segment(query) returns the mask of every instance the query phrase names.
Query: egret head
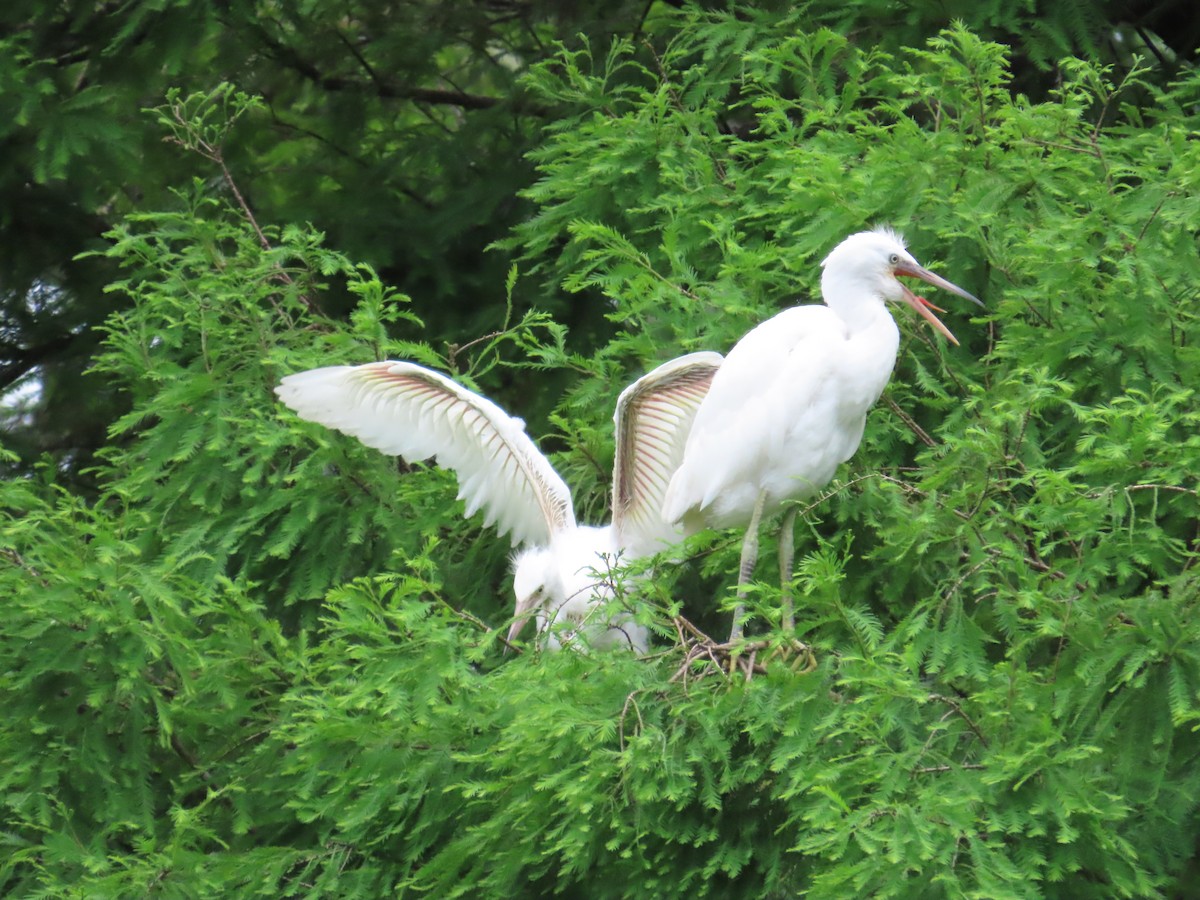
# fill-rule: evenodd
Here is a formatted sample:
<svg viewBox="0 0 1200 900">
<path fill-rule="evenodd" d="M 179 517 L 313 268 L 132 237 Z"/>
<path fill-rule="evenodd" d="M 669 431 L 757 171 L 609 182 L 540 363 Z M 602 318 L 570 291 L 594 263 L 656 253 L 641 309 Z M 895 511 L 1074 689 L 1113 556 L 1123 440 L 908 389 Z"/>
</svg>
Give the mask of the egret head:
<svg viewBox="0 0 1200 900">
<path fill-rule="evenodd" d="M 543 626 L 545 606 L 556 593 L 558 578 L 554 557 L 548 548 L 534 547 L 522 550 L 513 557 L 514 576 L 513 583 L 516 600 L 514 619 L 507 636 L 507 642 L 511 644 L 517 637 L 530 617 L 539 617 L 539 631 Z"/>
<path fill-rule="evenodd" d="M 835 248 L 823 261 L 822 290 L 827 303 L 832 307 L 865 296 L 876 296 L 893 302 L 901 301 L 910 306 L 953 343 L 958 343 L 954 336 L 932 311 L 937 308 L 912 292 L 897 276 L 910 276 L 949 291 L 982 306 L 981 302 L 968 292 L 921 266 L 907 250 L 902 237 L 890 228 L 882 227 L 852 235 Z"/>
</svg>

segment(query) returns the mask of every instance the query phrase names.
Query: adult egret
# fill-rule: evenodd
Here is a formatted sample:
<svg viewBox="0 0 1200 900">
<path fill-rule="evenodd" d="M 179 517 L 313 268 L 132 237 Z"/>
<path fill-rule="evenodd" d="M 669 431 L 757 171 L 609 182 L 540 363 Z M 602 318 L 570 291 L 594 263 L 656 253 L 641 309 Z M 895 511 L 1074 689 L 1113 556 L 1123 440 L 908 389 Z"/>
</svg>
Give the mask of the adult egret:
<svg viewBox="0 0 1200 900">
<path fill-rule="evenodd" d="M 979 304 L 978 298 L 917 264 L 899 235 L 886 227 L 849 236 L 824 259 L 821 286 L 824 304 L 789 308 L 754 328 L 735 345 L 716 374 L 692 426 L 681 463 L 664 496 L 663 518 L 686 528 L 747 526 L 739 568 L 738 599 L 730 641 L 741 637 L 746 586 L 757 558 L 759 522 L 788 501 L 811 497 L 830 481 L 838 465 L 850 458 L 860 444 L 867 413 L 885 388 L 897 356 L 900 333 L 884 301 L 904 301 L 954 344 L 959 343 L 926 302 L 901 283 L 896 276 L 913 276 Z M 785 515 L 780 537 L 780 570 L 784 580 L 783 625 L 789 633 L 795 627 L 790 594 L 795 505 Z"/>
<path fill-rule="evenodd" d="M 614 414 L 616 438 L 612 522 L 602 528 L 576 525 L 570 490 L 524 431 L 524 422 L 441 374 L 412 363 L 385 361 L 356 366 L 332 366 L 286 376 L 275 390 L 280 399 L 302 417 L 349 434 L 370 447 L 413 460 L 432 458 L 456 474 L 467 517 L 482 509 L 487 524 L 525 547 L 514 559 L 515 618 L 507 640 L 513 641 L 531 616 L 543 633 L 555 622 L 571 623 L 548 634 L 547 645 L 557 649 L 570 633 L 582 630 L 590 647 L 624 645 L 642 653 L 649 647 L 647 630 L 625 613 L 600 622 L 596 606 L 614 595 L 610 572 L 619 555 L 628 560 L 651 554 L 676 543 L 683 532 L 661 519 L 662 499 L 671 475 L 679 464 L 688 429 L 722 359 L 719 353 L 697 352 L 665 363 L 623 390 Z"/>
</svg>

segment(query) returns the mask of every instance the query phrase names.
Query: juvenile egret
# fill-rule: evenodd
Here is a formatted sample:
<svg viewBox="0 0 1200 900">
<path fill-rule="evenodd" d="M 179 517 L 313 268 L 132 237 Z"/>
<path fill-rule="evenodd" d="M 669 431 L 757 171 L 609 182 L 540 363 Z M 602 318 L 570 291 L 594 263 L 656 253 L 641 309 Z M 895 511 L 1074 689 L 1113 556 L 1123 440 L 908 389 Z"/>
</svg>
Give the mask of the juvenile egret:
<svg viewBox="0 0 1200 900">
<path fill-rule="evenodd" d="M 630 385 L 620 394 L 615 413 L 616 453 L 613 477 L 613 514 L 611 524 L 601 527 L 578 526 L 569 489 L 524 431 L 524 422 L 437 372 L 407 362 L 385 361 L 356 366 L 332 366 L 286 376 L 275 390 L 280 399 L 302 417 L 349 434 L 370 447 L 411 460 L 432 458 L 456 474 L 467 517 L 482 509 L 486 523 L 524 547 L 514 559 L 515 618 L 507 640 L 514 640 L 525 622 L 533 616 L 541 633 L 556 621 L 572 623 L 562 630 L 564 637 L 582 629 L 590 646 L 624 645 L 642 653 L 649 647 L 647 630 L 625 613 L 599 622 L 596 606 L 614 595 L 609 573 L 620 555 L 625 561 L 654 553 L 678 541 L 684 532 L 661 519 L 662 499 L 671 476 L 681 460 L 687 432 L 722 358 L 718 353 L 698 352 L 667 362 Z M 558 649 L 561 639 L 552 631 L 546 645 Z"/>
<path fill-rule="evenodd" d="M 680 466 L 672 478 L 664 498 L 663 518 L 693 532 L 701 527 L 747 526 L 739 570 L 738 599 L 730 640 L 741 637 L 745 589 L 757 558 L 759 520 L 779 509 L 785 501 L 811 497 L 830 481 L 838 465 L 850 458 L 860 444 L 867 413 L 885 388 L 897 356 L 900 333 L 884 301 L 904 301 L 954 344 L 958 343 L 928 302 L 912 293 L 896 276 L 913 276 L 983 306 L 973 295 L 919 265 L 907 251 L 901 237 L 888 228 L 850 235 L 824 259 L 821 288 L 824 304 L 789 308 L 752 329 L 728 353 L 695 417 Z M 784 580 L 783 623 L 789 634 L 794 627 L 790 593 L 795 505 L 786 513 L 780 535 L 780 570 Z"/>
</svg>

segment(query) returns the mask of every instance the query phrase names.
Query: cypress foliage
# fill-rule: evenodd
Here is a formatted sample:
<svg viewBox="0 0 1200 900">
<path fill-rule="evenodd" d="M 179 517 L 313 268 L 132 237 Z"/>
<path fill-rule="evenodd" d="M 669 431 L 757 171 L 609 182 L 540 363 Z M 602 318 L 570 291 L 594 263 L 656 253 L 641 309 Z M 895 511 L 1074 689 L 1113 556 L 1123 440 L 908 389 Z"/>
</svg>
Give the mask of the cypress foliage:
<svg viewBox="0 0 1200 900">
<path fill-rule="evenodd" d="M 0 593 L 9 598 L 0 644 L 3 835 L 0 886 L 12 896 L 454 896 L 1184 897 L 1200 832 L 1200 621 L 1198 603 L 1196 253 L 1196 75 L 1165 89 L 1076 59 L 1054 95 L 1036 103 L 1012 90 L 1005 49 L 954 27 L 915 50 L 866 50 L 831 31 L 782 30 L 771 17 L 686 13 L 662 53 L 625 43 L 564 51 L 525 79 L 531 94 L 566 111 L 532 157 L 541 176 L 527 194 L 537 211 L 506 242 L 526 278 L 606 308 L 613 337 L 584 355 L 560 322 L 511 310 L 512 282 L 494 287 L 494 334 L 441 355 L 422 341 L 420 299 L 399 296 L 303 226 L 262 227 L 194 183 L 172 211 L 132 218 L 110 238 L 130 308 L 109 320 L 100 371 L 128 392 L 132 411 L 113 427 L 92 505 L 55 486 L 55 471 L 1 485 Z M 821 257 L 846 234 L 878 221 L 902 227 L 915 254 L 987 301 L 986 315 L 948 317 L 964 346 L 946 347 L 900 311 L 901 359 L 858 453 L 798 527 L 798 629 L 817 654 L 813 670 L 764 650 L 765 670 L 748 680 L 684 657 L 682 619 L 725 628 L 740 535 L 702 535 L 688 543 L 692 564 L 660 560 L 639 604 L 657 642 L 646 660 L 621 653 L 502 655 L 495 633 L 510 612 L 506 546 L 463 517 L 446 472 L 388 459 L 289 415 L 270 392 L 286 371 L 393 356 L 442 367 L 487 393 L 518 366 L 572 376 L 552 422 L 532 429 L 578 492 L 582 516 L 600 520 L 611 453 L 608 419 L 620 388 L 654 363 L 696 348 L 722 349 L 785 302 L 814 298 Z M 764 637 L 782 649 L 774 574 L 764 567 L 751 599 Z M 224 95 L 189 100 L 185 135 L 205 134 Z M 320 298 L 331 285 L 358 298 L 349 322 L 324 314 Z M 232 98 L 252 121 L 256 104 Z"/>
</svg>

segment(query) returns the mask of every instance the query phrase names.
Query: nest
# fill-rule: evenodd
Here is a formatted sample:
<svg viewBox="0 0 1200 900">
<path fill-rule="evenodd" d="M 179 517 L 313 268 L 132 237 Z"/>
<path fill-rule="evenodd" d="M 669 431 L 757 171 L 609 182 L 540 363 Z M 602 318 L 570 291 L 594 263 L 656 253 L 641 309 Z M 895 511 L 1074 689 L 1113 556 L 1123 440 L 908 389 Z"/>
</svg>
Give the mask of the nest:
<svg viewBox="0 0 1200 900">
<path fill-rule="evenodd" d="M 684 657 L 669 681 L 685 683 L 715 673 L 728 680 L 740 676 L 748 683 L 755 674 L 766 674 L 769 665 L 778 664 L 786 665 L 793 672 L 805 674 L 814 670 L 817 665 L 816 655 L 809 645 L 796 639 L 762 638 L 745 638 L 724 642 L 715 641 L 682 616 L 676 616 L 673 620 Z"/>
</svg>

